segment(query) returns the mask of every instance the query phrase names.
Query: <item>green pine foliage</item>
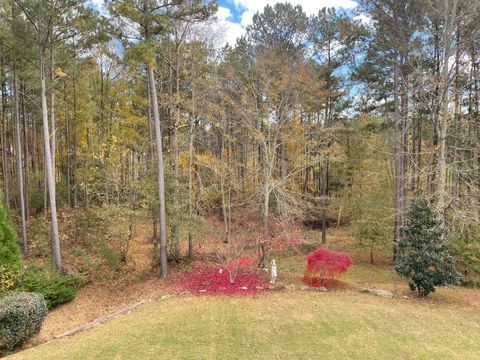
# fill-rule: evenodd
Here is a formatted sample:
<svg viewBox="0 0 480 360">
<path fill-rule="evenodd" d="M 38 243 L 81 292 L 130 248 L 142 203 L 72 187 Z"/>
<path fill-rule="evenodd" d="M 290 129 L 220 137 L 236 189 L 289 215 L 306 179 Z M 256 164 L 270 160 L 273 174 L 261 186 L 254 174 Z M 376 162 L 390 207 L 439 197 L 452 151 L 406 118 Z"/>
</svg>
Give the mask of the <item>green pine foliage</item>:
<svg viewBox="0 0 480 360">
<path fill-rule="evenodd" d="M 7 212 L 3 204 L 0 201 L 0 264 L 5 265 L 9 265 L 13 266 L 21 264 L 21 259 L 20 250 L 18 245 L 16 241 L 17 237 L 15 232 L 8 220 Z"/>
<path fill-rule="evenodd" d="M 8 220 L 7 212 L 2 202 L 0 202 L 0 294 L 10 290 L 15 287 L 18 283 L 20 271 L 21 258 L 19 246 L 16 241 L 17 237 L 15 232 Z M 0 191 L 0 198 L 2 195 Z"/>
<path fill-rule="evenodd" d="M 400 275 L 408 279 L 410 288 L 414 291 L 416 290 L 420 295 L 425 296 L 435 291 L 435 287 L 451 284 L 456 284 L 460 281 L 460 276 L 456 270 L 454 264 L 454 260 L 451 254 L 450 246 L 443 236 L 443 229 L 434 211 L 427 200 L 422 198 L 418 198 L 413 200 L 411 205 L 406 214 L 406 224 L 401 230 L 401 236 L 397 245 L 397 261 L 395 267 L 396 272 Z"/>
<path fill-rule="evenodd" d="M 462 223 L 451 230 L 449 239 L 453 246 L 454 254 L 458 270 L 463 274 L 463 284 L 476 287 L 480 286 L 480 225 L 476 224 L 466 224 L 466 226 Z"/>
</svg>

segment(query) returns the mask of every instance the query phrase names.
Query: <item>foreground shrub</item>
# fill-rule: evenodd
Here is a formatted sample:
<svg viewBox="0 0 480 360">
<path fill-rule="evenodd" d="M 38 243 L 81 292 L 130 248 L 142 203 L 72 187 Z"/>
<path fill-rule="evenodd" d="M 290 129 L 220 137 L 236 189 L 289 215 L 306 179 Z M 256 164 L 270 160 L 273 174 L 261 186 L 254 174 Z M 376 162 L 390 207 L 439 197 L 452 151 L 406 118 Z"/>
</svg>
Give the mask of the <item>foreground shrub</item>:
<svg viewBox="0 0 480 360">
<path fill-rule="evenodd" d="M 222 266 L 198 265 L 194 267 L 193 271 L 182 278 L 178 281 L 177 286 L 194 294 L 207 294 L 230 295 L 250 295 L 259 293 L 267 289 L 268 285 L 268 280 L 264 271 L 251 269 L 245 269 L 237 273 L 233 282 L 230 281 L 230 276 L 229 271 Z"/>
<path fill-rule="evenodd" d="M 435 287 L 450 284 L 455 284 L 459 282 L 460 276 L 456 270 L 454 264 L 454 260 L 450 252 L 450 247 L 443 235 L 443 230 L 437 217 L 434 211 L 427 200 L 420 198 L 413 201 L 406 214 L 406 221 L 405 226 L 401 228 L 401 235 L 397 245 L 397 259 L 395 267 L 396 272 L 409 280 L 409 285 L 412 291 L 417 290 L 420 295 L 425 296 L 435 291 Z"/>
<path fill-rule="evenodd" d="M 331 251 L 324 247 L 320 247 L 308 255 L 306 259 L 307 263 L 307 268 L 303 280 L 304 283 L 312 287 L 318 287 L 322 286 L 327 287 L 331 285 L 340 275 L 348 270 L 352 263 L 350 257 L 346 253 Z"/>
<path fill-rule="evenodd" d="M 38 266 L 33 265 L 29 267 L 23 276 L 19 289 L 25 291 L 39 293 L 43 295 L 49 309 L 56 306 L 66 303 L 74 299 L 81 284 L 81 280 L 79 277 L 72 275 L 67 275 L 65 276 L 54 273 L 49 274 L 44 271 Z"/>
<path fill-rule="evenodd" d="M 47 314 L 47 306 L 42 294 L 21 292 L 6 297 L 0 300 L 0 350 L 11 350 L 19 346 L 33 336 L 38 333 Z"/>
</svg>

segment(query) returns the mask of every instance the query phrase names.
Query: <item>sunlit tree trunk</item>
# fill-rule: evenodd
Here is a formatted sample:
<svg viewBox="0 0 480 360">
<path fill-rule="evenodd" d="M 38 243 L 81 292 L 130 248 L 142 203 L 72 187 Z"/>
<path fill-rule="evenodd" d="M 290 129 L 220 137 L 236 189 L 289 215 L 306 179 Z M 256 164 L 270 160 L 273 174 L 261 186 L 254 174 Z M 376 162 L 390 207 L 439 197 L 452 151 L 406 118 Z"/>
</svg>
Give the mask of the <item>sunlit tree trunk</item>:
<svg viewBox="0 0 480 360">
<path fill-rule="evenodd" d="M 438 170 L 438 207 L 442 224 L 443 226 L 445 222 L 446 198 L 447 187 L 446 178 L 447 174 L 446 173 L 446 145 L 448 125 L 448 120 L 450 115 L 448 107 L 449 105 L 449 96 L 448 92 L 449 84 L 449 60 L 452 54 L 452 42 L 457 6 L 457 0 L 444 0 L 444 16 L 443 53 L 443 60 L 441 76 L 442 92 L 442 112 L 439 129 L 439 161 Z"/>
<path fill-rule="evenodd" d="M 55 183 L 51 151 L 47 101 L 45 71 L 45 51 L 40 41 L 39 59 L 40 63 L 41 102 L 42 116 L 45 159 L 45 166 L 51 216 L 51 237 L 52 253 L 56 269 L 58 272 L 62 272 L 62 262 L 59 237 L 57 211 L 56 204 Z"/>
</svg>

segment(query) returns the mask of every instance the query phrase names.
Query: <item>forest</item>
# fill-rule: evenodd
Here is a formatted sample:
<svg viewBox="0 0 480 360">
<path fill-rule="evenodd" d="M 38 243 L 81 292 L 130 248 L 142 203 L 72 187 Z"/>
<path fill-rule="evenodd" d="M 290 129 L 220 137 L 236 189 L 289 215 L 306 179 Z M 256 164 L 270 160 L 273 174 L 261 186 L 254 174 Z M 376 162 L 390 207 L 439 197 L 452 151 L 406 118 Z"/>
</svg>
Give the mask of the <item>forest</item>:
<svg viewBox="0 0 480 360">
<path fill-rule="evenodd" d="M 262 291 L 272 291 L 274 300 L 291 302 L 298 311 L 319 300 L 323 291 L 347 310 L 360 291 L 394 297 L 391 304 L 365 297 L 367 309 L 374 300 L 379 313 L 417 311 L 420 317 L 426 316 L 422 306 L 449 304 L 437 310 L 466 336 L 453 343 L 441 339 L 449 330 L 439 321 L 431 324 L 430 334 L 440 334 L 438 339 L 425 337 L 423 345 L 460 351 L 460 358 L 480 357 L 480 348 L 468 339 L 480 323 L 478 316 L 470 316 L 480 305 L 480 167 L 480 3 L 476 0 L 358 0 L 351 6 L 320 7 L 313 13 L 308 3 L 266 1 L 262 9 L 254 13 L 235 41 L 225 41 L 232 29 L 226 26 L 248 2 L 229 0 L 0 0 L 0 126 L 2 206 L 0 210 L 0 351 L 33 346 L 29 340 L 46 320 L 34 346 L 67 329 L 58 325 L 77 311 L 79 318 L 66 322 L 72 328 L 147 297 L 157 299 L 144 307 L 164 318 L 163 305 L 153 309 L 155 301 L 162 301 L 188 318 L 188 307 L 205 306 L 199 299 L 206 296 L 227 314 L 238 294 L 244 301 L 237 304 L 238 318 L 269 299 Z M 268 338 L 258 339 L 261 350 L 239 351 L 241 340 L 199 358 L 313 358 L 317 351 L 303 344 L 301 335 L 291 347 L 265 349 Z M 412 343 L 405 340 L 398 349 L 391 338 L 380 339 L 375 353 L 363 352 L 364 339 L 352 338 L 356 348 L 349 353 L 326 353 L 326 358 L 376 358 L 383 353 L 398 359 Z M 35 304 L 38 317 L 24 338 L 8 327 L 9 302 Z M 89 358 L 81 341 L 69 356 L 51 344 L 24 358 Z M 161 339 L 169 350 L 155 358 L 181 358 L 196 351 L 178 352 L 171 340 Z M 118 343 L 115 352 L 99 352 L 95 358 L 136 358 Z M 449 306 L 457 306 L 464 319 L 453 319 Z M 412 358 L 430 357 L 419 348 Z M 175 320 L 160 327 L 175 331 Z M 213 331 L 195 328 L 191 336 Z M 105 336 L 116 337 L 114 328 Z M 280 322 L 283 315 L 271 314 Z"/>
</svg>

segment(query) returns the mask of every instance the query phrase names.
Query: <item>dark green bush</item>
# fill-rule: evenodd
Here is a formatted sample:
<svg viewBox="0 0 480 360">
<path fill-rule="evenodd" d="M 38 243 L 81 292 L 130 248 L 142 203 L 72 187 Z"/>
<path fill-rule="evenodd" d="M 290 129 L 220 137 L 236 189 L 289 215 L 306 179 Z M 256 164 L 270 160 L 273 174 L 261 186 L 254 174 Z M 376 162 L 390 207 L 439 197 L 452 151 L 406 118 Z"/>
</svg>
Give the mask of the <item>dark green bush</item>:
<svg viewBox="0 0 480 360">
<path fill-rule="evenodd" d="M 0 200 L 0 264 L 3 265 L 15 266 L 21 263 L 20 249 L 16 241 L 17 237 L 15 232 L 8 220 L 7 213 L 4 206 Z M 0 191 L 0 198 L 2 195 Z"/>
<path fill-rule="evenodd" d="M 400 275 L 408 279 L 411 290 L 417 290 L 420 295 L 425 296 L 435 291 L 435 287 L 451 284 L 456 284 L 460 281 L 460 276 L 455 268 L 454 261 L 449 244 L 445 239 L 443 234 L 443 230 L 435 212 L 426 199 L 419 198 L 413 200 L 411 205 L 406 214 L 406 222 L 405 226 L 401 228 L 401 236 L 397 244 L 398 256 L 395 267 L 396 272 Z"/>
<path fill-rule="evenodd" d="M 0 300 L 0 350 L 11 350 L 19 346 L 33 336 L 38 333 L 48 312 L 46 302 L 41 294 L 21 292 L 6 297 Z"/>
<path fill-rule="evenodd" d="M 20 250 L 16 240 L 17 240 L 17 236 L 14 230 L 8 220 L 7 212 L 2 202 L 0 200 L 0 293 L 10 290 L 17 285 L 19 279 L 21 260 Z M 0 198 L 2 197 L 2 193 L 0 191 Z"/>
<path fill-rule="evenodd" d="M 54 273 L 49 274 L 44 271 L 38 266 L 32 265 L 24 273 L 19 289 L 23 291 L 36 292 L 43 295 L 49 309 L 56 306 L 66 303 L 74 299 L 78 290 L 81 285 L 81 280 L 79 277 L 72 275 L 61 275 Z"/>
</svg>

